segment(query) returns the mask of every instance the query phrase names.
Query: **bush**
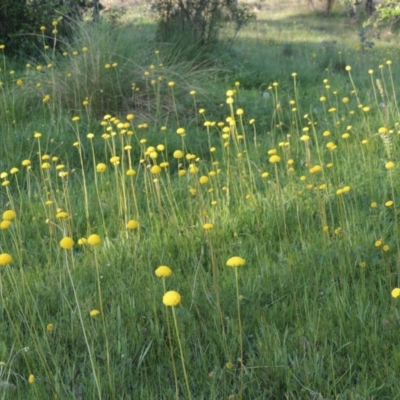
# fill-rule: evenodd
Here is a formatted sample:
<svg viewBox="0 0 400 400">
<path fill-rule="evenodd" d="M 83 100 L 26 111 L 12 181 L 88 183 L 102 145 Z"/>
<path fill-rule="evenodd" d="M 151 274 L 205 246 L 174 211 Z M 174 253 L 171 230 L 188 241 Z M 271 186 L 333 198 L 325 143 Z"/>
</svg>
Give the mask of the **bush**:
<svg viewBox="0 0 400 400">
<path fill-rule="evenodd" d="M 172 42 L 183 36 L 190 39 L 189 42 L 195 42 L 203 46 L 211 45 L 217 42 L 220 31 L 223 26 L 229 23 L 233 23 L 234 27 L 234 35 L 247 23 L 254 18 L 254 14 L 250 12 L 247 6 L 239 6 L 235 0 L 156 0 L 153 5 L 153 9 L 158 15 L 158 39 L 163 41 Z"/>
</svg>

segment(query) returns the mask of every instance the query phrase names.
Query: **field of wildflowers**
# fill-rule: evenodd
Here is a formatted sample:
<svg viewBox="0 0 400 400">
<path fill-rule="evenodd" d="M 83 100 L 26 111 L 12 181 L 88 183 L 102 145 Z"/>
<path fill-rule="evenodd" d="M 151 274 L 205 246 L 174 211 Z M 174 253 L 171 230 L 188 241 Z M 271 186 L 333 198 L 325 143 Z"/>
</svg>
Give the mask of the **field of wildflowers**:
<svg viewBox="0 0 400 400">
<path fill-rule="evenodd" d="M 400 332 L 399 152 L 400 117 L 399 106 L 400 59 L 394 47 L 377 46 L 373 49 L 301 42 L 293 45 L 278 38 L 254 44 L 270 62 L 260 67 L 261 54 L 252 63 L 233 66 L 233 70 L 179 61 L 179 55 L 168 55 L 168 45 L 156 46 L 145 40 L 132 44 L 132 35 L 147 34 L 134 27 L 84 26 L 77 29 L 76 41 L 58 50 L 57 25 L 60 20 L 40 29 L 44 48 L 41 58 L 15 62 L 7 58 L 0 44 L 0 217 L 0 397 L 7 399 L 140 399 L 395 399 L 400 391 L 398 367 Z M 251 39 L 244 37 L 240 52 Z M 262 29 L 253 24 L 248 31 Z"/>
</svg>

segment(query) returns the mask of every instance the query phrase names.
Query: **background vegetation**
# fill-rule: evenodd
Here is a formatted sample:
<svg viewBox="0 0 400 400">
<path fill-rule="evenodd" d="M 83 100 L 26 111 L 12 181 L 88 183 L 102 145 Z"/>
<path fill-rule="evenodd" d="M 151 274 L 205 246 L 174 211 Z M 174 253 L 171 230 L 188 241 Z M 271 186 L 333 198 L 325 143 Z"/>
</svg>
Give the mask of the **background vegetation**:
<svg viewBox="0 0 400 400">
<path fill-rule="evenodd" d="M 6 399 L 81 398 L 208 399 L 396 399 L 400 390 L 398 367 L 400 268 L 399 221 L 399 53 L 395 22 L 378 29 L 362 27 L 369 16 L 361 9 L 356 20 L 346 5 L 336 2 L 325 18 L 326 2 L 278 2 L 247 3 L 248 12 L 258 15 L 235 37 L 236 25 L 227 20 L 216 41 L 205 46 L 190 35 L 159 40 L 154 12 L 144 3 L 105 4 L 98 24 L 51 16 L 32 27 L 31 34 L 36 37 L 35 52 L 17 46 L 9 52 L 8 35 L 0 45 L 0 184 L 0 396 Z M 65 28 L 74 33 L 66 37 L 58 34 Z"/>
</svg>

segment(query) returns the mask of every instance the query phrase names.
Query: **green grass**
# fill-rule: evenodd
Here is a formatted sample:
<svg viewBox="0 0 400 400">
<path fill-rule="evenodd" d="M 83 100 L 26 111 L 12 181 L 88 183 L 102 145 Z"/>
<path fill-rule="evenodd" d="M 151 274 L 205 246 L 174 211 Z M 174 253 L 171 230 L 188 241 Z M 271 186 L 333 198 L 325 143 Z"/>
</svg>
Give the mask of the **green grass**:
<svg viewBox="0 0 400 400">
<path fill-rule="evenodd" d="M 245 30 L 231 50 L 221 49 L 211 56 L 216 63 L 189 61 L 172 46 L 150 42 L 150 25 L 141 42 L 139 26 L 81 26 L 73 43 L 65 47 L 68 56 L 45 51 L 42 58 L 15 64 L 1 55 L 0 213 L 13 209 L 17 216 L 9 224 L 5 213 L 0 236 L 0 277 L 0 394 L 2 398 L 205 399 L 397 399 L 400 387 L 398 370 L 400 333 L 398 300 L 390 292 L 399 285 L 399 203 L 399 59 L 396 49 L 376 40 L 375 48 L 362 52 L 353 29 L 339 12 L 330 21 L 313 14 L 304 22 L 304 7 L 300 13 L 260 14 L 259 20 Z M 172 309 L 163 305 L 163 293 L 173 290 L 181 294 L 181 304 Z M 236 269 L 225 265 L 232 256 L 242 257 L 246 264 Z M 172 268 L 171 277 L 158 278 L 154 271 L 162 265 Z M 72 238 L 75 246 L 66 250 L 59 245 L 64 236 Z M 85 243 L 92 233 L 100 236 L 101 244 Z M 337 32 L 347 38 L 332 44 Z M 99 162 L 108 166 L 104 172 L 96 172 Z M 185 128 L 185 136 L 177 135 L 177 128 Z"/>
</svg>

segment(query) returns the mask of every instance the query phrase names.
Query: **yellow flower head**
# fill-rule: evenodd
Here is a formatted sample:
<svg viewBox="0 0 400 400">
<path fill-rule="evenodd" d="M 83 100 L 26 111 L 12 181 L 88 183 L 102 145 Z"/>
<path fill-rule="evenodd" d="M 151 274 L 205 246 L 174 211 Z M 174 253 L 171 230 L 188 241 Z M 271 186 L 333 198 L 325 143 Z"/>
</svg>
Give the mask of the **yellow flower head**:
<svg viewBox="0 0 400 400">
<path fill-rule="evenodd" d="M 243 258 L 236 256 L 229 258 L 228 261 L 226 263 L 227 266 L 232 267 L 239 267 L 244 265 L 245 264 L 245 260 Z"/>
<path fill-rule="evenodd" d="M 87 243 L 90 245 L 94 245 L 93 246 L 101 243 L 101 239 L 99 235 L 95 234 L 91 234 L 87 239 Z"/>
<path fill-rule="evenodd" d="M 102 173 L 106 171 L 107 167 L 107 165 L 103 163 L 99 163 L 98 165 L 97 163 L 96 170 L 98 173 Z"/>
<path fill-rule="evenodd" d="M 33 384 L 35 380 L 35 378 L 33 374 L 30 374 L 28 378 L 28 380 L 29 384 Z"/>
<path fill-rule="evenodd" d="M 385 168 L 389 170 L 393 169 L 395 166 L 394 162 L 390 161 L 385 164 Z"/>
<path fill-rule="evenodd" d="M 179 305 L 181 302 L 181 296 L 178 292 L 174 291 L 169 291 L 165 293 L 163 297 L 163 305 L 173 307 Z"/>
<path fill-rule="evenodd" d="M 4 266 L 10 264 L 12 261 L 12 256 L 7 253 L 4 253 L 0 254 L 0 266 Z"/>
<path fill-rule="evenodd" d="M 211 223 L 206 223 L 203 225 L 203 229 L 206 230 L 214 229 L 212 228 L 215 226 Z"/>
<path fill-rule="evenodd" d="M 47 331 L 52 332 L 54 328 L 53 323 L 52 325 L 51 323 L 47 325 L 46 328 Z"/>
<path fill-rule="evenodd" d="M 69 237 L 64 237 L 59 243 L 61 248 L 65 249 L 67 250 L 72 249 L 73 245 L 74 245 L 74 241 Z"/>
<path fill-rule="evenodd" d="M 16 218 L 16 214 L 15 211 L 11 210 L 6 210 L 3 214 L 3 220 L 10 221 L 11 221 Z"/>
<path fill-rule="evenodd" d="M 137 221 L 135 220 L 129 220 L 126 226 L 127 229 L 133 230 L 138 229 L 139 225 Z"/>
<path fill-rule="evenodd" d="M 398 298 L 400 295 L 400 288 L 396 288 L 392 290 L 391 295 L 394 298 Z"/>
<path fill-rule="evenodd" d="M 167 266 L 160 266 L 155 270 L 155 274 L 156 276 L 161 278 L 161 277 L 165 278 L 171 276 L 172 274 L 172 270 Z"/>
<path fill-rule="evenodd" d="M 269 162 L 272 163 L 279 163 L 281 159 L 278 155 L 273 155 L 269 158 Z"/>
<path fill-rule="evenodd" d="M 90 316 L 93 317 L 94 317 L 100 314 L 100 311 L 98 310 L 94 310 L 96 309 L 90 311 Z"/>
<path fill-rule="evenodd" d="M 4 221 L 1 221 L 0 225 L 0 229 L 3 230 L 8 229 L 11 225 L 11 221 L 6 220 L 2 220 Z"/>
</svg>

